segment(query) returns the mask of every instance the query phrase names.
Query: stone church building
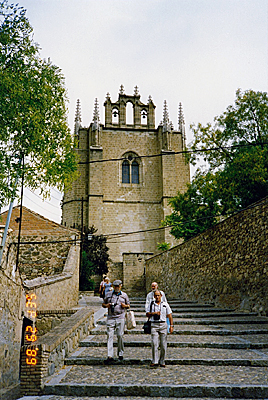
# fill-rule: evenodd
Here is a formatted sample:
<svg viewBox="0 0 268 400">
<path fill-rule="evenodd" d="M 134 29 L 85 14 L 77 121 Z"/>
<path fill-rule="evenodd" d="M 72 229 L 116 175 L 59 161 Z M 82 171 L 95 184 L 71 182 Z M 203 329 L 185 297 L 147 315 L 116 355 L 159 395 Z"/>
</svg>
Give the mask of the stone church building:
<svg viewBox="0 0 268 400">
<path fill-rule="evenodd" d="M 189 165 L 181 153 L 185 148 L 185 126 L 181 104 L 179 105 L 178 128 L 176 131 L 169 117 L 166 101 L 164 102 L 163 119 L 156 128 L 155 121 L 155 105 L 150 95 L 147 104 L 142 103 L 136 86 L 133 95 L 126 95 L 121 84 L 117 102 L 113 102 L 108 92 L 104 103 L 105 111 L 105 121 L 103 125 L 100 121 L 97 98 L 95 102 L 93 120 L 89 127 L 82 127 L 80 104 L 78 100 L 75 121 L 75 134 L 77 138 L 77 152 L 79 156 L 79 177 L 65 193 L 62 204 L 62 224 L 68 227 L 80 228 L 82 224 L 87 227 L 93 226 L 98 229 L 97 234 L 106 235 L 111 261 L 110 276 L 124 279 L 124 286 L 129 279 L 134 279 L 133 284 L 128 281 L 128 286 L 137 288 L 138 282 L 142 283 L 144 259 L 157 253 L 157 244 L 164 242 L 175 244 L 174 238 L 170 235 L 168 229 L 161 228 L 161 221 L 172 212 L 168 204 L 169 199 L 177 194 L 178 190 L 184 191 L 190 179 Z"/>
</svg>

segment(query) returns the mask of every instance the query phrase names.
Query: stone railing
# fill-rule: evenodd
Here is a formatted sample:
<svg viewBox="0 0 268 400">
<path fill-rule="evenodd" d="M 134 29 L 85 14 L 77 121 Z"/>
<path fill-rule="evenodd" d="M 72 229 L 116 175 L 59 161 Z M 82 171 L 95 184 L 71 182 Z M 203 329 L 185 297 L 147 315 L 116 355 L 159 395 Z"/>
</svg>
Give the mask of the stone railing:
<svg viewBox="0 0 268 400">
<path fill-rule="evenodd" d="M 170 299 L 174 297 L 189 300 L 210 301 L 220 306 L 236 308 L 241 310 L 258 312 L 263 315 L 268 315 L 268 197 L 259 202 L 229 218 L 194 238 L 161 254 L 146 260 L 146 287 L 148 292 L 152 281 L 157 281 L 160 289 L 164 290 Z"/>
<path fill-rule="evenodd" d="M 37 395 L 41 393 L 46 379 L 59 368 L 63 366 L 65 357 L 74 351 L 78 347 L 81 340 L 88 336 L 94 325 L 94 311 L 87 308 L 82 308 L 73 315 L 36 341 L 33 346 L 23 346 L 21 349 L 21 395 L 27 396 Z M 28 349 L 28 355 L 26 353 Z"/>
</svg>

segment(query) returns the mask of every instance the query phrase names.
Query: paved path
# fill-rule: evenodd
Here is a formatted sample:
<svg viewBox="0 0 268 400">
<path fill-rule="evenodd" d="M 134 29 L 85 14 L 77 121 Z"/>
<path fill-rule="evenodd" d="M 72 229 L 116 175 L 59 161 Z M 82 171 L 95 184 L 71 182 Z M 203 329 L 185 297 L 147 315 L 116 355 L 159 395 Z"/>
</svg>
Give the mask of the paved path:
<svg viewBox="0 0 268 400">
<path fill-rule="evenodd" d="M 230 310 L 215 308 L 212 304 L 202 305 L 188 302 L 170 301 L 173 312 L 175 327 L 174 335 L 168 335 L 168 351 L 165 368 L 149 369 L 151 357 L 150 336 L 143 334 L 142 325 L 145 320 L 144 303 L 133 299 L 130 306 L 135 312 L 137 326 L 135 330 L 127 331 L 124 337 L 125 345 L 124 361 L 115 360 L 114 365 L 105 366 L 103 361 L 107 358 L 105 317 L 102 316 L 104 311 L 98 311 L 100 319 L 89 337 L 81 343 L 78 350 L 65 360 L 65 366 L 48 380 L 45 387 L 45 394 L 41 396 L 24 397 L 20 400 L 72 400 L 76 399 L 87 400 L 119 399 L 140 400 L 151 398 L 158 399 L 207 399 L 268 399 L 268 318 L 260 317 L 253 313 L 240 313 Z M 86 299 L 86 304 L 99 310 L 100 299 Z"/>
</svg>

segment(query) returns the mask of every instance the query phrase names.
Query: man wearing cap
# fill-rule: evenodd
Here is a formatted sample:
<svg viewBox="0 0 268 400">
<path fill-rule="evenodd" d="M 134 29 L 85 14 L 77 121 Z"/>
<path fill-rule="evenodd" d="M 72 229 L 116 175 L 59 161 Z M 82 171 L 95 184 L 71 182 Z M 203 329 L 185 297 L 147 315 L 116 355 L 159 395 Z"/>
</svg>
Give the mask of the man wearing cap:
<svg viewBox="0 0 268 400">
<path fill-rule="evenodd" d="M 122 280 L 115 280 L 113 283 L 113 290 L 108 292 L 105 297 L 103 303 L 101 307 L 108 308 L 107 324 L 107 343 L 108 357 L 106 361 L 105 359 L 105 364 L 110 364 L 114 361 L 113 356 L 113 341 L 114 331 L 117 336 L 118 347 L 117 345 L 117 354 L 120 361 L 124 360 L 123 359 L 123 355 L 124 349 L 123 339 L 125 320 L 125 309 L 130 308 L 130 304 L 128 296 L 125 292 L 121 291 L 122 284 Z"/>
</svg>

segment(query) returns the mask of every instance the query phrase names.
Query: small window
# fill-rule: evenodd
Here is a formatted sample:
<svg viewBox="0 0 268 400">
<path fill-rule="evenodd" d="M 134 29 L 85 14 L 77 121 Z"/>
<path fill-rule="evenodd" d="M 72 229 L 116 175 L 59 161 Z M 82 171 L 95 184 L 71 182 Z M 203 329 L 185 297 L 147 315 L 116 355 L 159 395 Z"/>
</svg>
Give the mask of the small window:
<svg viewBox="0 0 268 400">
<path fill-rule="evenodd" d="M 147 125 L 147 114 L 146 110 L 143 109 L 141 113 L 141 124 L 143 125 Z"/>
<path fill-rule="evenodd" d="M 122 183 L 130 183 L 130 165 L 128 161 L 126 160 L 124 160 L 122 166 Z"/>
<path fill-rule="evenodd" d="M 131 179 L 133 184 L 139 184 L 139 163 L 138 165 L 137 161 L 133 161 L 131 165 Z"/>
</svg>

